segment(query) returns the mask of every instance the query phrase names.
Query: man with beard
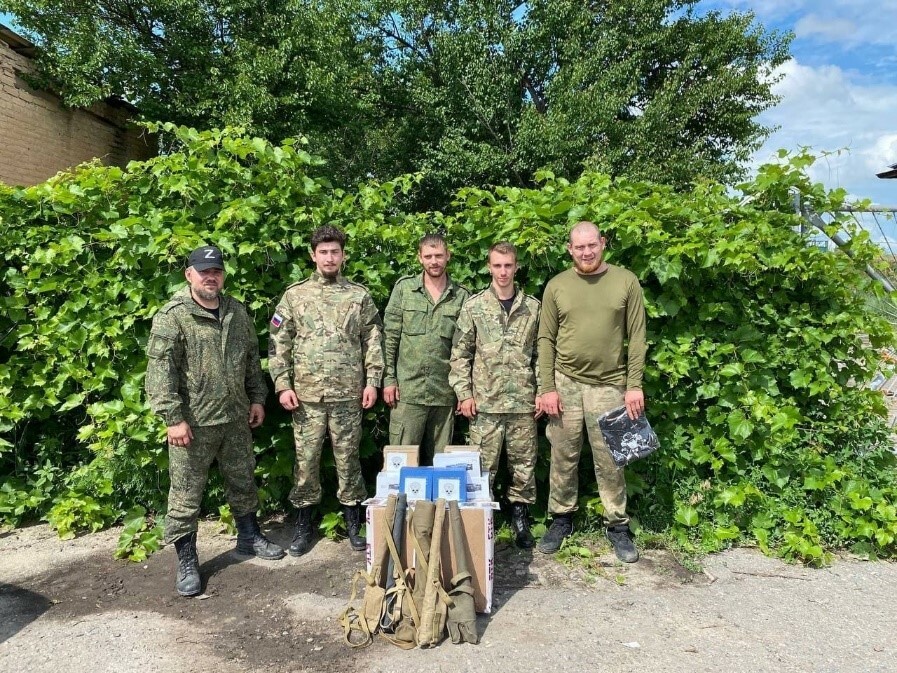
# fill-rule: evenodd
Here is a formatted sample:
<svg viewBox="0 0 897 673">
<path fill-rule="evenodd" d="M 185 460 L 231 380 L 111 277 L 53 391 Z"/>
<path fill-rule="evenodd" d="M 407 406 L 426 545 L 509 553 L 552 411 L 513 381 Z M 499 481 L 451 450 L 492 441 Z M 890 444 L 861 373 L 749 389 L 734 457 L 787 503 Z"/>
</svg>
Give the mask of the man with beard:
<svg viewBox="0 0 897 673">
<path fill-rule="evenodd" d="M 148 344 L 148 361 L 145 384 L 150 407 L 166 422 L 169 453 L 170 488 L 165 526 L 165 543 L 174 543 L 178 557 L 176 589 L 181 596 L 192 596 L 202 592 L 196 543 L 197 519 L 209 469 L 215 459 L 225 483 L 226 494 L 238 531 L 236 552 L 273 560 L 285 557 L 284 550 L 262 535 L 256 516 L 258 497 L 254 477 L 255 461 L 250 430 L 262 425 L 267 388 L 260 365 L 258 341 L 254 326 L 242 304 L 222 293 L 225 275 L 221 250 L 208 244 L 191 252 L 185 274 L 189 286 L 178 292 L 154 317 Z"/>
<path fill-rule="evenodd" d="M 626 489 L 623 470 L 616 466 L 598 428 L 597 418 L 604 412 L 624 404 L 631 419 L 637 418 L 644 410 L 642 382 L 646 350 L 646 322 L 642 291 L 635 275 L 602 259 L 606 243 L 597 226 L 590 222 L 579 222 L 571 230 L 567 247 L 574 266 L 550 280 L 544 291 L 538 340 L 538 356 L 542 409 L 549 417 L 547 436 L 551 445 L 549 511 L 553 516 L 552 524 L 537 546 L 542 553 L 555 553 L 572 531 L 572 517 L 577 508 L 578 488 L 578 465 L 585 425 L 592 450 L 597 484 L 607 526 L 606 533 L 618 558 L 626 563 L 638 561 L 638 552 L 633 541 L 626 512 Z"/>
<path fill-rule="evenodd" d="M 420 465 L 430 465 L 433 456 L 451 442 L 456 399 L 448 380 L 452 341 L 459 312 L 469 293 L 465 288 L 454 283 L 447 274 L 446 267 L 451 257 L 444 239 L 440 234 L 428 234 L 419 241 L 418 259 L 423 268 L 422 275 L 404 277 L 399 280 L 393 290 L 384 314 L 385 353 L 384 401 L 391 407 L 389 433 L 392 445 L 418 445 L 420 449 Z"/>
<path fill-rule="evenodd" d="M 382 324 L 371 296 L 363 286 L 346 280 L 340 273 L 344 259 L 345 234 L 334 226 L 321 226 L 311 236 L 311 258 L 317 268 L 309 278 L 289 286 L 278 304 L 270 324 L 269 369 L 281 407 L 292 413 L 296 456 L 293 488 L 288 498 L 298 510 L 294 537 L 288 551 L 293 556 L 301 556 L 311 548 L 312 510 L 321 500 L 320 461 L 325 434 L 329 431 L 338 477 L 337 498 L 342 505 L 351 549 L 362 552 L 367 542 L 360 536 L 361 518 L 360 502 L 367 497 L 359 457 L 363 409 L 369 409 L 375 404 L 383 373 Z"/>
</svg>

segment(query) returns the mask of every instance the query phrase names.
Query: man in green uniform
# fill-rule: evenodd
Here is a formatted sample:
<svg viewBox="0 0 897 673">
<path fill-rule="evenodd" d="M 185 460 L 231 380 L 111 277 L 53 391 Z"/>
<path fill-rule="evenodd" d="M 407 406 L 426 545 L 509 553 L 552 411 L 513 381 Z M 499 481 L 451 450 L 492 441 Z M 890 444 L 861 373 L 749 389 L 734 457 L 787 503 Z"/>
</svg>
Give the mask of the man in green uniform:
<svg viewBox="0 0 897 673">
<path fill-rule="evenodd" d="M 342 505 L 352 550 L 365 550 L 366 540 L 360 536 L 361 516 L 360 502 L 367 497 L 359 457 L 363 409 L 374 406 L 383 373 L 382 324 L 374 302 L 365 288 L 344 278 L 340 273 L 344 257 L 345 234 L 334 226 L 321 226 L 312 234 L 310 255 L 317 269 L 309 278 L 289 286 L 277 306 L 270 325 L 269 369 L 281 407 L 292 412 L 296 455 L 294 485 L 289 497 L 298 510 L 295 534 L 288 552 L 295 557 L 305 554 L 311 547 L 311 519 L 313 507 L 321 501 L 320 460 L 325 433 L 329 431 L 337 470 L 338 486 L 337 498 Z"/>
<path fill-rule="evenodd" d="M 178 292 L 154 317 L 148 344 L 148 361 L 145 386 L 150 406 L 168 425 L 170 488 L 165 529 L 165 543 L 174 543 L 179 561 L 175 588 L 180 595 L 191 596 L 202 592 L 196 544 L 197 519 L 210 465 L 216 459 L 225 483 L 226 493 L 238 530 L 237 551 L 266 559 L 280 559 L 285 555 L 283 549 L 262 536 L 256 516 L 258 500 L 254 477 L 255 461 L 250 430 L 263 424 L 267 390 L 260 364 L 258 341 L 254 326 L 242 304 L 221 293 L 225 276 L 221 251 L 216 246 L 204 246 L 191 252 L 185 274 L 189 286 Z"/>
<path fill-rule="evenodd" d="M 604 509 L 608 536 L 618 558 L 627 563 L 638 559 L 626 512 L 626 489 L 623 470 L 614 463 L 597 424 L 597 418 L 604 412 L 625 404 L 629 416 L 634 419 L 645 410 L 642 382 L 646 350 L 646 324 L 642 290 L 634 273 L 603 261 L 605 240 L 592 222 L 579 222 L 571 231 L 567 248 L 573 260 L 573 267 L 550 280 L 544 291 L 538 341 L 538 351 L 542 408 L 549 417 L 547 434 L 551 447 L 549 510 L 553 515 L 552 524 L 538 545 L 540 551 L 553 554 L 572 531 L 572 513 L 577 509 L 578 487 L 578 464 L 585 425 L 592 450 L 599 493 Z"/>
<path fill-rule="evenodd" d="M 430 234 L 420 239 L 418 257 L 423 269 L 422 275 L 401 278 L 394 288 L 384 314 L 386 372 L 384 380 L 384 400 L 391 408 L 389 434 L 392 445 L 420 445 L 420 465 L 431 465 L 433 455 L 451 442 L 456 406 L 455 396 L 448 383 L 449 361 L 456 322 L 462 305 L 470 294 L 466 289 L 452 282 L 446 271 L 450 256 L 445 240 L 440 234 Z"/>
<path fill-rule="evenodd" d="M 458 398 L 460 413 L 471 420 L 470 441 L 480 449 L 483 466 L 489 471 L 490 489 L 493 485 L 503 443 L 507 448 L 507 461 L 512 476 L 507 497 L 512 506 L 512 526 L 518 548 L 532 548 L 535 542 L 530 530 L 528 506 L 536 500 L 535 469 L 537 450 L 536 418 L 541 414 L 541 400 L 537 396 L 536 342 L 540 308 L 540 301 L 519 291 L 513 282 L 517 267 L 516 250 L 508 241 L 492 245 L 488 254 L 488 265 L 492 281 L 489 288 L 469 298 L 462 307 L 454 337 L 449 380 Z"/>
</svg>

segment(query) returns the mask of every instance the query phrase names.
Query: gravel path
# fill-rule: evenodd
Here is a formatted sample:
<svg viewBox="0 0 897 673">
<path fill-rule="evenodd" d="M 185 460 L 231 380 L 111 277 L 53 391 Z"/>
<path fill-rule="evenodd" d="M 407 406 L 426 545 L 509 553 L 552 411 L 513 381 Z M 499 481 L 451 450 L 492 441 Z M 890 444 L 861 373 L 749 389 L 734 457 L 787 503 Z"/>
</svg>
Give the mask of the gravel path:
<svg viewBox="0 0 897 673">
<path fill-rule="evenodd" d="M 141 565 L 112 560 L 117 529 L 62 543 L 43 525 L 0 534 L 0 672 L 75 673 L 138 670 L 142 672 L 362 671 L 404 673 L 450 671 L 631 671 L 872 672 L 897 670 L 894 634 L 897 630 L 897 565 L 842 559 L 823 571 L 790 566 L 747 549 L 736 550 L 704 559 L 704 572 L 690 572 L 665 551 L 649 549 L 638 564 L 622 567 L 604 548 L 591 567 L 568 568 L 551 558 L 501 545 L 496 550 L 495 610 L 479 619 L 482 644 L 456 646 L 447 641 L 430 650 L 401 651 L 381 641 L 359 651 L 345 647 L 336 618 L 348 598 L 349 579 L 362 562 L 362 555 L 350 553 L 345 543 L 319 542 L 308 556 L 274 563 L 241 559 L 230 553 L 234 540 L 203 523 L 199 547 L 207 584 L 203 599 L 180 599 L 173 593 L 173 549 L 166 548 Z M 277 521 L 270 526 L 271 536 L 283 543 L 289 532 Z"/>
</svg>

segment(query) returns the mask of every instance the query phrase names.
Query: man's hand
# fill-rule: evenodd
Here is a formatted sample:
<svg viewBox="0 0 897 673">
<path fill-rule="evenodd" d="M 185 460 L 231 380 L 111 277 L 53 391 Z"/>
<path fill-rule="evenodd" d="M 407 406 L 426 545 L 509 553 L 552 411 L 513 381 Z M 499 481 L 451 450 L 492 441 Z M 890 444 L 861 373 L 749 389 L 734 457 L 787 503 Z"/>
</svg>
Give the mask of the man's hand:
<svg viewBox="0 0 897 673">
<path fill-rule="evenodd" d="M 278 398 L 282 408 L 288 411 L 293 411 L 299 407 L 299 401 L 294 390 L 290 389 L 280 391 Z"/>
<path fill-rule="evenodd" d="M 628 415 L 631 420 L 637 419 L 643 412 L 645 407 L 644 394 L 642 390 L 627 390 L 624 397 L 624 404 L 627 410 Z"/>
<path fill-rule="evenodd" d="M 167 435 L 168 443 L 175 446 L 189 447 L 190 443 L 194 436 L 190 427 L 186 421 L 183 421 L 167 428 Z"/>
<path fill-rule="evenodd" d="M 369 409 L 376 403 L 377 397 L 377 389 L 373 386 L 369 385 L 364 388 L 362 395 L 362 409 Z"/>
<path fill-rule="evenodd" d="M 559 395 L 555 390 L 551 392 L 545 393 L 541 396 L 541 405 L 542 411 L 551 417 L 555 418 L 560 416 L 564 410 L 562 402 Z"/>
<path fill-rule="evenodd" d="M 385 386 L 383 392 L 383 401 L 391 408 L 395 408 L 396 405 L 400 400 L 399 390 L 397 385 Z"/>
<path fill-rule="evenodd" d="M 457 411 L 466 418 L 471 419 L 477 415 L 477 410 L 475 401 L 473 397 L 471 397 L 458 402 Z"/>
<path fill-rule="evenodd" d="M 265 412 L 263 404 L 252 404 L 250 405 L 248 422 L 251 429 L 255 429 L 262 425 L 265 418 Z"/>
<path fill-rule="evenodd" d="M 535 399 L 535 408 L 534 419 L 538 419 L 545 414 L 545 412 L 542 401 L 542 396 L 537 395 Z"/>
</svg>

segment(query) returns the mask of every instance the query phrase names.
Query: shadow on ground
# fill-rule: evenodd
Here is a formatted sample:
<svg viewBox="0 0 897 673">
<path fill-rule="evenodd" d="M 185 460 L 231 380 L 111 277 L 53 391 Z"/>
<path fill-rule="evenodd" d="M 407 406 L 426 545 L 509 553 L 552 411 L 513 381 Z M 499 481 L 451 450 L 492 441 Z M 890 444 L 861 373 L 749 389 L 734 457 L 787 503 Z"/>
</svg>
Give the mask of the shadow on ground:
<svg viewBox="0 0 897 673">
<path fill-rule="evenodd" d="M 0 643 L 4 642 L 30 623 L 45 613 L 52 605 L 51 601 L 44 596 L 14 585 L 0 583 Z"/>
</svg>

